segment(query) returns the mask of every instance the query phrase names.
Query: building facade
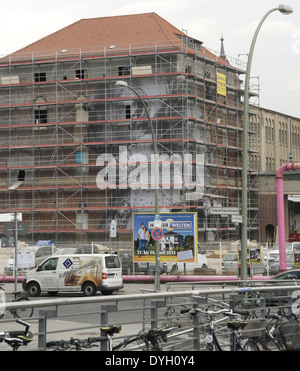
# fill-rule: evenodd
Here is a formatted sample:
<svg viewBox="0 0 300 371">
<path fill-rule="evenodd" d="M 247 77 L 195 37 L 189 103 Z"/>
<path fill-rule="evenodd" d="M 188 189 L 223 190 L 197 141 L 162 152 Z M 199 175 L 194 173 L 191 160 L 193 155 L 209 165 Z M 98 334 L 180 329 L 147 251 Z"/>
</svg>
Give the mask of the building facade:
<svg viewBox="0 0 300 371">
<path fill-rule="evenodd" d="M 243 91 L 242 80 L 246 67 L 239 60 L 230 60 L 222 53 L 212 53 L 199 41 L 178 30 L 155 13 L 137 15 L 90 19 L 77 22 L 0 60 L 0 184 L 1 212 L 22 213 L 23 220 L 30 228 L 25 240 L 34 242 L 41 239 L 50 239 L 57 243 L 82 243 L 108 240 L 111 220 L 116 220 L 118 241 L 130 241 L 132 236 L 132 212 L 154 212 L 154 164 L 152 140 L 147 113 L 140 99 L 131 90 L 115 85 L 121 79 L 137 91 L 147 108 L 154 128 L 159 154 L 159 211 L 178 212 L 196 212 L 198 217 L 198 236 L 200 241 L 208 241 L 239 238 L 239 225 L 232 222 L 230 214 L 222 215 L 222 208 L 241 208 Z M 259 200 L 258 196 L 260 125 L 256 110 L 250 112 L 249 144 L 249 239 L 259 239 Z"/>
<path fill-rule="evenodd" d="M 277 236 L 277 212 L 276 171 L 283 165 L 291 161 L 298 163 L 300 162 L 300 119 L 281 113 L 263 108 L 260 108 L 261 140 L 260 152 L 261 156 L 260 197 L 261 241 L 272 243 L 276 242 Z M 300 189 L 299 184 L 300 176 L 299 171 L 292 171 L 284 173 L 285 224 L 286 241 L 300 240 Z"/>
</svg>

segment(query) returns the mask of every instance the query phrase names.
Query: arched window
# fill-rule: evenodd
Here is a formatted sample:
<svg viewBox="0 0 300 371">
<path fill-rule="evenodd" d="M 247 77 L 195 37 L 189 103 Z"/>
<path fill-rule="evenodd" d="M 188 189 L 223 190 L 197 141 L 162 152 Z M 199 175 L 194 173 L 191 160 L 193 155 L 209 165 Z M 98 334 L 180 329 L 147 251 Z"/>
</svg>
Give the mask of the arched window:
<svg viewBox="0 0 300 371">
<path fill-rule="evenodd" d="M 80 202 L 78 205 L 79 210 L 76 211 L 76 225 L 81 229 L 88 229 L 89 221 L 89 217 L 88 210 L 84 209 L 87 208 L 87 204 L 83 202 Z"/>
</svg>

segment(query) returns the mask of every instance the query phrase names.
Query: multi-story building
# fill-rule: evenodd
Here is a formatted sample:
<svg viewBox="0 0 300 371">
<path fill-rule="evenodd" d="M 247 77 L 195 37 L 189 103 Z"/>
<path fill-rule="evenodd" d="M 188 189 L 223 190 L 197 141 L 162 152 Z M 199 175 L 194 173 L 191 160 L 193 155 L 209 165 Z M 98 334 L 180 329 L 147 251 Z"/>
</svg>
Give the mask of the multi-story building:
<svg viewBox="0 0 300 371">
<path fill-rule="evenodd" d="M 261 127 L 261 146 L 260 151 L 261 157 L 260 190 L 261 210 L 260 214 L 261 224 L 261 241 L 273 243 L 277 241 L 277 201 L 276 174 L 278 169 L 283 165 L 291 161 L 298 163 L 300 162 L 300 119 L 278 112 L 264 108 L 260 108 L 259 112 Z M 300 189 L 299 184 L 300 176 L 299 171 L 289 171 L 284 174 L 285 223 L 286 240 L 300 240 Z"/>
<path fill-rule="evenodd" d="M 152 139 L 147 114 L 141 101 L 131 90 L 116 86 L 117 80 L 125 81 L 138 92 L 149 111 L 157 142 L 160 162 L 159 209 L 171 212 L 197 212 L 199 241 L 239 238 L 239 226 L 232 222 L 230 215 L 211 211 L 213 207 L 240 208 L 241 202 L 243 87 L 241 78 L 245 72 L 245 65 L 224 55 L 223 39 L 220 53 L 214 53 L 204 47 L 202 42 L 188 36 L 154 13 L 81 20 L 1 59 L 0 64 L 0 183 L 1 213 L 19 212 L 30 228 L 25 240 L 51 239 L 57 243 L 102 241 L 108 239 L 110 223 L 114 218 L 117 224 L 117 240 L 131 240 L 132 212 L 154 212 Z M 257 114 L 250 114 L 249 140 L 250 145 L 249 188 L 249 238 L 258 238 L 259 226 L 259 210 L 257 181 L 259 165 L 259 123 Z"/>
</svg>

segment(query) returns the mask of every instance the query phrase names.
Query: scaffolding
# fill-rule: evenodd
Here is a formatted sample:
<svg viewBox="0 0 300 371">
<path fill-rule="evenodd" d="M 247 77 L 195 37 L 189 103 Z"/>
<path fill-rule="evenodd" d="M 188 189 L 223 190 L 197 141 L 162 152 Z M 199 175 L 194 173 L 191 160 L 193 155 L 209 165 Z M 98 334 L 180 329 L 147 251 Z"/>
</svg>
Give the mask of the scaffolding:
<svg viewBox="0 0 300 371">
<path fill-rule="evenodd" d="M 74 242 L 79 243 L 108 240 L 111 219 L 117 220 L 118 238 L 130 241 L 132 232 L 132 212 L 154 212 L 153 165 L 151 134 L 144 108 L 129 89 L 122 89 L 114 84 L 121 79 L 137 90 L 148 107 L 157 140 L 160 168 L 160 209 L 172 212 L 197 212 L 199 241 L 239 238 L 239 228 L 229 215 L 211 215 L 211 207 L 241 208 L 241 199 L 243 91 L 241 77 L 245 72 L 245 64 L 240 61 L 218 56 L 199 44 L 191 45 L 189 38 L 167 43 L 133 44 L 111 48 L 67 50 L 53 53 L 13 54 L 0 59 L 0 192 L 2 213 L 15 212 L 22 213 L 24 222 L 29 226 L 28 242 L 48 238 L 57 243 Z M 259 211 L 257 183 L 259 164 L 259 126 L 256 113 L 251 113 L 249 135 L 250 139 L 249 164 L 249 238 L 259 238 Z M 204 174 L 202 187 L 197 194 L 198 169 Z M 225 93 L 218 92 L 220 76 L 226 79 Z"/>
</svg>

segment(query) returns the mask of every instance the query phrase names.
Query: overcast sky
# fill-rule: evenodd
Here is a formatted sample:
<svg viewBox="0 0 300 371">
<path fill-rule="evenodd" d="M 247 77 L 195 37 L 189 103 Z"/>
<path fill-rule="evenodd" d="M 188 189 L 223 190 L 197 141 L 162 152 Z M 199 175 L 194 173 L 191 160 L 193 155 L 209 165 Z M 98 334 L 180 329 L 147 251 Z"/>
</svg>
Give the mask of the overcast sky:
<svg viewBox="0 0 300 371">
<path fill-rule="evenodd" d="M 13 0 L 9 2 L 3 2 L 1 8 L 0 33 L 2 37 L 0 47 L 0 54 L 6 54 L 17 50 L 72 23 L 84 18 L 89 18 L 131 14 L 149 12 L 155 12 L 180 30 L 184 30 L 190 36 L 202 41 L 207 48 L 219 51 L 221 33 L 224 37 L 225 51 L 228 56 L 235 58 L 248 53 L 253 35 L 258 24 L 267 11 L 278 6 L 279 2 L 268 0 L 146 0 L 112 0 L 106 1 L 100 0 Z M 300 0 L 287 0 L 286 4 L 292 6 L 295 12 L 291 15 L 285 16 L 278 12 L 272 13 L 266 20 L 262 27 L 256 44 L 251 73 L 254 78 L 252 82 L 260 82 L 260 106 L 300 118 Z"/>
</svg>

